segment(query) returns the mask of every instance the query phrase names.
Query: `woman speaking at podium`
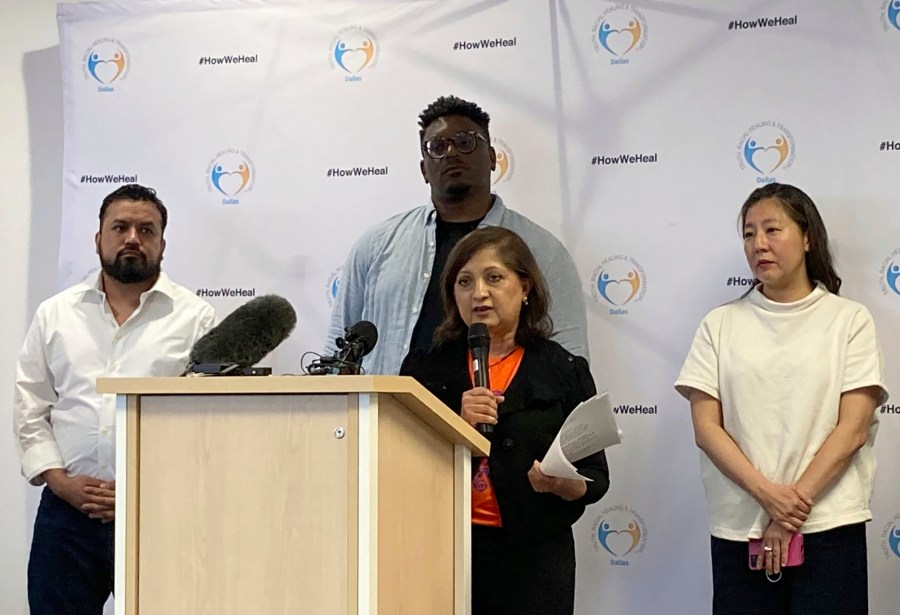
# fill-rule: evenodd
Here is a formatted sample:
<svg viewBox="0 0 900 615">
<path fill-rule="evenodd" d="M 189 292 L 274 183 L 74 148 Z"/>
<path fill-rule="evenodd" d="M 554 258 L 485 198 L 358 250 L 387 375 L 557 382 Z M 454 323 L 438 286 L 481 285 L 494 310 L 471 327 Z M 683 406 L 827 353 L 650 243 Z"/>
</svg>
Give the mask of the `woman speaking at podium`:
<svg viewBox="0 0 900 615">
<path fill-rule="evenodd" d="M 472 503 L 472 553 L 473 615 L 572 615 L 574 609 L 575 551 L 571 526 L 582 514 L 586 505 L 598 501 L 609 488 L 608 466 L 603 451 L 576 464 L 589 481 L 544 476 L 537 460 L 544 456 L 570 411 L 597 392 L 586 359 L 572 355 L 548 337 L 552 331 L 547 286 L 530 250 L 518 235 L 500 227 L 487 227 L 469 233 L 452 250 L 441 279 L 444 319 L 429 350 L 411 353 L 404 362 L 400 374 L 414 377 L 471 425 L 485 432 L 485 424 L 493 427 L 491 457 L 473 460 Z M 490 388 L 476 386 L 467 336 L 471 324 L 485 324 L 489 337 L 488 367 Z"/>
</svg>

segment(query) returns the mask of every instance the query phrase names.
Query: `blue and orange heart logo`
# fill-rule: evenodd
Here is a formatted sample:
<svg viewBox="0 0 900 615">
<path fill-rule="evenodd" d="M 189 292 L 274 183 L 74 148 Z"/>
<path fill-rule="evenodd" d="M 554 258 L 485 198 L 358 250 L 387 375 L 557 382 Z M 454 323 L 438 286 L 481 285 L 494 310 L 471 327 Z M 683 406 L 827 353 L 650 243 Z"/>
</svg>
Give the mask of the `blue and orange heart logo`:
<svg viewBox="0 0 900 615">
<path fill-rule="evenodd" d="M 614 306 L 621 306 L 628 303 L 637 296 L 641 288 L 641 279 L 637 269 L 631 269 L 622 277 L 613 277 L 607 270 L 602 270 L 597 277 L 597 290 L 601 297 Z"/>
<path fill-rule="evenodd" d="M 358 73 L 371 63 L 375 53 L 375 44 L 371 39 L 367 38 L 356 47 L 350 47 L 344 40 L 339 40 L 334 49 L 335 62 L 344 70 L 350 73 Z"/>
<path fill-rule="evenodd" d="M 108 59 L 101 59 L 100 53 L 92 52 L 88 60 L 88 69 L 91 75 L 99 82 L 103 84 L 107 84 L 111 83 L 117 79 L 123 74 L 126 66 L 126 59 L 123 53 L 117 51 Z"/>
<path fill-rule="evenodd" d="M 618 557 L 625 557 L 635 549 L 641 542 L 641 530 L 636 520 L 631 518 L 622 529 L 615 529 L 608 520 L 604 519 L 599 524 L 597 531 L 597 538 L 601 546 L 612 555 Z"/>
<path fill-rule="evenodd" d="M 379 49 L 379 43 L 374 33 L 368 29 L 357 26 L 342 29 L 332 42 L 331 51 L 331 62 L 333 68 L 337 68 L 351 75 L 355 75 L 375 65 Z M 359 80 L 348 77 L 347 80 Z"/>
<path fill-rule="evenodd" d="M 787 137 L 783 134 L 779 134 L 770 145 L 765 145 L 753 137 L 748 138 L 743 145 L 744 158 L 749 165 L 759 173 L 764 175 L 772 173 L 782 165 L 787 159 L 790 152 L 790 148 Z"/>
<path fill-rule="evenodd" d="M 211 180 L 214 187 L 225 196 L 233 196 L 241 192 L 250 183 L 251 173 L 249 163 L 243 161 L 230 165 L 217 159 L 211 172 Z"/>
<path fill-rule="evenodd" d="M 130 53 L 120 41 L 110 38 L 96 40 L 86 51 L 83 58 L 83 72 L 86 79 L 95 81 L 102 86 L 109 86 L 113 83 L 126 78 L 130 68 Z"/>
<path fill-rule="evenodd" d="M 642 34 L 642 27 L 640 21 L 635 17 L 628 20 L 626 26 L 616 30 L 609 21 L 605 20 L 601 23 L 597 33 L 600 45 L 610 53 L 620 57 L 625 55 L 637 46 L 641 40 Z"/>
<path fill-rule="evenodd" d="M 633 7 L 625 5 L 616 5 L 603 12 L 595 21 L 593 32 L 593 43 L 596 51 L 609 53 L 619 60 L 610 60 L 614 64 L 627 64 L 623 57 L 644 46 L 647 39 L 647 22 L 643 14 Z"/>
<path fill-rule="evenodd" d="M 228 149 L 217 153 L 207 166 L 207 184 L 210 192 L 217 192 L 229 199 L 234 199 L 237 195 L 252 190 L 255 180 L 256 171 L 254 163 L 247 153 L 238 149 Z"/>
<path fill-rule="evenodd" d="M 796 152 L 795 140 L 788 128 L 779 122 L 769 120 L 755 124 L 742 135 L 737 148 L 738 163 L 741 169 L 750 169 L 760 176 L 764 176 L 766 181 L 776 181 L 771 175 L 777 171 L 782 171 L 792 166 Z"/>
<path fill-rule="evenodd" d="M 594 271 L 592 278 L 592 291 L 595 301 L 604 302 L 612 306 L 610 314 L 624 315 L 628 313 L 624 306 L 642 301 L 647 289 L 647 277 L 643 266 L 631 256 L 623 254 L 618 254 L 606 257 Z"/>
</svg>

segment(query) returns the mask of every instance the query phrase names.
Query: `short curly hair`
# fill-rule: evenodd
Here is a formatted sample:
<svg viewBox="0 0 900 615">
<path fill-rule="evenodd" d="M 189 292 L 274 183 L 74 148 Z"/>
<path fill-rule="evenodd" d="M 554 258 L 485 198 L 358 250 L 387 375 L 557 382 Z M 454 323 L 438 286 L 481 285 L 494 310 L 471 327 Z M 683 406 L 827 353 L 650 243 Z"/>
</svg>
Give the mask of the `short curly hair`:
<svg viewBox="0 0 900 615">
<path fill-rule="evenodd" d="M 442 117 L 450 115 L 457 115 L 469 118 L 485 131 L 485 137 L 490 138 L 489 129 L 490 116 L 475 103 L 464 100 L 452 95 L 440 97 L 429 105 L 419 116 L 420 134 L 420 142 L 424 137 L 425 131 L 433 122 Z"/>
</svg>

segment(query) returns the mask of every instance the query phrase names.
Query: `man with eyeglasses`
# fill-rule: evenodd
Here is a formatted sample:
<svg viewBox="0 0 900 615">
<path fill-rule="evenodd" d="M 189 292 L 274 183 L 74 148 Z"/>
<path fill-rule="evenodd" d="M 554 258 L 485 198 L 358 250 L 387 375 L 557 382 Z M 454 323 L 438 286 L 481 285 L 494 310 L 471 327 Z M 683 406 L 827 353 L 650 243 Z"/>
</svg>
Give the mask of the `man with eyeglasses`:
<svg viewBox="0 0 900 615">
<path fill-rule="evenodd" d="M 406 355 L 413 349 L 428 347 L 442 316 L 439 280 L 451 248 L 467 233 L 481 226 L 500 226 L 518 233 L 530 247 L 549 285 L 552 301 L 553 339 L 575 355 L 589 358 L 586 331 L 586 312 L 579 274 L 569 253 L 553 235 L 524 216 L 507 208 L 499 196 L 491 193 L 491 174 L 496 164 L 496 153 L 490 145 L 489 116 L 478 105 L 450 95 L 433 101 L 419 116 L 422 159 L 419 163 L 424 180 L 430 187 L 431 203 L 389 218 L 364 234 L 353 247 L 344 266 L 332 316 L 326 351 L 330 354 L 336 350 L 334 340 L 344 334 L 344 329 L 363 319 L 373 322 L 378 330 L 379 340 L 372 352 L 362 360 L 366 374 L 397 374 Z"/>
</svg>

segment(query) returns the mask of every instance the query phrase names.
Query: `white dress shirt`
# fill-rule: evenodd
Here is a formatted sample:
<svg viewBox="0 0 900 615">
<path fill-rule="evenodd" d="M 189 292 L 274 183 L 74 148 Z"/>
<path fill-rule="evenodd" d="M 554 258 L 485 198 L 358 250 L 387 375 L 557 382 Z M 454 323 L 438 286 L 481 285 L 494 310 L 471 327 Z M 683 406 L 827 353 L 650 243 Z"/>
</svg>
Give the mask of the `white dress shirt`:
<svg viewBox="0 0 900 615">
<path fill-rule="evenodd" d="M 61 292 L 40 305 L 29 328 L 18 363 L 14 407 L 14 426 L 23 476 L 34 485 L 43 484 L 41 474 L 48 469 L 65 468 L 70 475 L 86 475 L 103 480 L 115 479 L 115 396 L 98 394 L 95 387 L 97 377 L 131 377 L 176 376 L 185 370 L 190 349 L 197 340 L 215 325 L 215 313 L 212 307 L 189 290 L 173 282 L 162 272 L 153 287 L 141 295 L 139 307 L 120 327 L 116 321 L 106 300 L 99 271 L 82 282 Z"/>
</svg>

